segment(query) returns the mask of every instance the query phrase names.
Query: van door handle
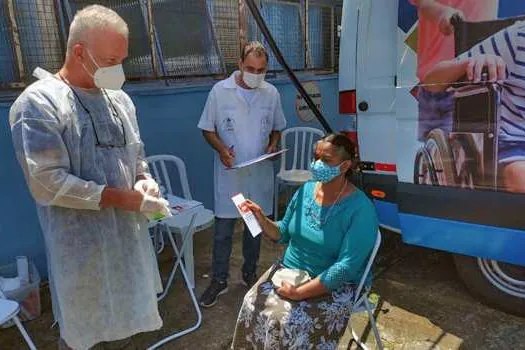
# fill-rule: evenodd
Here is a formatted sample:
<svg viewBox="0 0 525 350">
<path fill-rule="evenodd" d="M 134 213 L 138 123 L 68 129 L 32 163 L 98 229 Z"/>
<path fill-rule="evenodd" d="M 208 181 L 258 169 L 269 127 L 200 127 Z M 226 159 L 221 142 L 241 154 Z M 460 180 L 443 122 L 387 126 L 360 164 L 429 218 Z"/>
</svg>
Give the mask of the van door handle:
<svg viewBox="0 0 525 350">
<path fill-rule="evenodd" d="M 367 111 L 369 107 L 368 103 L 365 101 L 361 101 L 358 105 L 359 110 L 363 112 Z"/>
</svg>

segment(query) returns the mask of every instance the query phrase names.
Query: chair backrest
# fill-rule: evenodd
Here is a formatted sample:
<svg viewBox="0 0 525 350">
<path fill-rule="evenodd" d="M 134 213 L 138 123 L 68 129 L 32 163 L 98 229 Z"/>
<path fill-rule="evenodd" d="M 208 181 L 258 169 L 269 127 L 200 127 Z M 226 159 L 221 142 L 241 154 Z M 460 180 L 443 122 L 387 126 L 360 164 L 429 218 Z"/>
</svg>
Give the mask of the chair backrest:
<svg viewBox="0 0 525 350">
<path fill-rule="evenodd" d="M 487 21 L 475 22 L 462 21 L 461 19 L 457 18 L 453 21 L 454 29 L 455 51 L 456 56 L 470 49 L 475 45 L 503 29 L 519 21 L 525 20 L 525 16 L 515 16 L 517 17 L 512 17 Z"/>
<path fill-rule="evenodd" d="M 354 295 L 354 302 L 356 303 L 361 296 L 361 292 L 362 292 L 373 264 L 381 243 L 381 232 L 378 230 L 377 232 L 375 244 L 370 255 L 365 269 L 358 286 Z"/>
<path fill-rule="evenodd" d="M 172 184 L 168 171 L 170 163 L 176 166 L 179 174 L 181 188 L 183 197 L 190 200 L 193 199 L 190 191 L 185 164 L 181 159 L 172 155 L 154 155 L 146 158 L 152 175 L 162 189 L 163 188 L 169 194 L 176 195 L 173 191 Z"/>
<path fill-rule="evenodd" d="M 284 152 L 281 157 L 281 171 L 293 169 L 293 170 L 300 169 L 307 170 L 312 159 L 313 147 L 315 142 L 325 136 L 325 133 L 321 130 L 309 127 L 292 127 L 284 130 L 281 135 L 281 148 L 288 148 L 287 137 L 289 136 L 293 136 L 293 142 L 292 149 L 287 152 Z M 293 159 L 291 168 L 287 168 L 287 157 L 291 156 L 291 152 L 293 152 Z"/>
</svg>

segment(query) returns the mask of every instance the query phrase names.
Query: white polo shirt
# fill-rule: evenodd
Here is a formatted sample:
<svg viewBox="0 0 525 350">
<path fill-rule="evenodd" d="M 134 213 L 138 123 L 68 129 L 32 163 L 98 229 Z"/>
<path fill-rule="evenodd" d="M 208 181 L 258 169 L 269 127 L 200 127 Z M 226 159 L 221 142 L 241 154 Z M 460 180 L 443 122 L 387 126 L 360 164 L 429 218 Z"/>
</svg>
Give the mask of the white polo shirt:
<svg viewBox="0 0 525 350">
<path fill-rule="evenodd" d="M 269 143 L 270 134 L 274 130 L 280 131 L 285 128 L 286 122 L 282 108 L 279 93 L 275 87 L 264 81 L 261 86 L 255 90 L 249 104 L 238 88 L 234 76 L 240 72 L 234 72 L 230 77 L 217 83 L 211 90 L 198 125 L 199 129 L 215 132 L 227 147 L 233 147 L 235 154 L 235 163 L 246 161 L 265 154 Z M 235 194 L 243 193 L 245 197 L 252 200 L 261 206 L 265 214 L 271 215 L 273 210 L 273 198 L 274 174 L 273 165 L 269 160 L 241 169 L 229 170 L 223 165 L 217 152 L 214 154 L 214 184 L 215 216 L 222 218 L 236 218 L 240 216 L 231 199 Z"/>
</svg>

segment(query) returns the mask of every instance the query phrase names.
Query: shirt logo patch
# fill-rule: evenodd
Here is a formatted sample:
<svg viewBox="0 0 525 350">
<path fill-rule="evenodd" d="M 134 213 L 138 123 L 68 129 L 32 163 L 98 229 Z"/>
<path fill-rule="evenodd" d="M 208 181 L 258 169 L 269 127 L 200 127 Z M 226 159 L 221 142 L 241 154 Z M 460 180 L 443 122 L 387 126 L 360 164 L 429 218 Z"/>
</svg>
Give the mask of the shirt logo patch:
<svg viewBox="0 0 525 350">
<path fill-rule="evenodd" d="M 271 125 L 269 116 L 264 116 L 261 120 L 261 127 L 262 131 L 269 131 Z"/>
<path fill-rule="evenodd" d="M 221 125 L 221 129 L 226 132 L 234 132 L 235 130 L 235 122 L 232 118 L 228 117 L 226 119 L 222 120 Z"/>
</svg>

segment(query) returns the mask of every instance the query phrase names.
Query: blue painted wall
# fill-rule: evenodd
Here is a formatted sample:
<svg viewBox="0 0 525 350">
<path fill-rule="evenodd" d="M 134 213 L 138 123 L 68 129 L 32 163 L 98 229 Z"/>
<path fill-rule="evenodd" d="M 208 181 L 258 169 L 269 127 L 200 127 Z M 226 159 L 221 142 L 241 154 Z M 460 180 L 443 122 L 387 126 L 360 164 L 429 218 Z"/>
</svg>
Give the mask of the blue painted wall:
<svg viewBox="0 0 525 350">
<path fill-rule="evenodd" d="M 213 204 L 212 159 L 213 153 L 205 142 L 196 126 L 212 83 L 195 86 L 160 87 L 159 83 L 151 84 L 129 85 L 126 89 L 136 104 L 142 138 L 146 145 L 147 154 L 170 153 L 181 157 L 186 163 L 190 185 L 194 198 L 205 203 L 206 207 L 211 208 Z M 2 192 L 0 199 L 0 265 L 10 262 L 18 255 L 26 255 L 34 259 L 42 275 L 46 276 L 44 244 L 34 204 L 26 187 L 22 172 L 14 156 L 8 120 L 8 113 L 10 105 L 9 101 L 0 104 L 0 157 L 2 164 L 0 171 L 0 181 Z M 334 130 L 347 130 L 352 123 L 350 117 L 338 115 L 338 84 L 336 75 L 329 76 L 303 76 L 302 80 L 316 80 L 322 92 L 322 106 L 323 112 Z M 296 89 L 288 80 L 281 79 L 271 81 L 280 91 L 284 110 L 289 126 L 303 125 L 321 128 L 319 122 L 304 123 L 299 120 L 295 112 Z"/>
</svg>

